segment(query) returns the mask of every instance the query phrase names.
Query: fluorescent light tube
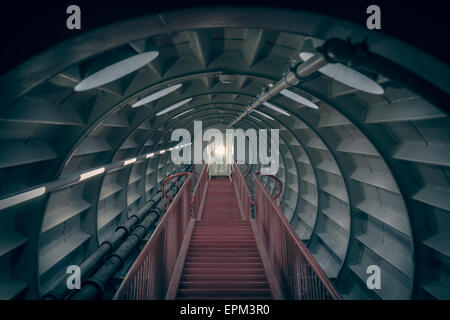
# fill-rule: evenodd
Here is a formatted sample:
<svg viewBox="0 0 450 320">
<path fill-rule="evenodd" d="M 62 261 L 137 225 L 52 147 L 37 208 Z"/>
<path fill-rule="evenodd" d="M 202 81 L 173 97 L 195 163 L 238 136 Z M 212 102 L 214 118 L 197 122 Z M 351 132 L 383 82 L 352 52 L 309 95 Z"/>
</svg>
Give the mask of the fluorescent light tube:
<svg viewBox="0 0 450 320">
<path fill-rule="evenodd" d="M 146 154 L 145 158 L 149 158 L 154 156 L 154 153 L 148 153 L 150 154 Z"/>
<path fill-rule="evenodd" d="M 138 107 L 143 105 L 145 104 L 161 98 L 162 97 L 167 95 L 176 90 L 182 86 L 182 84 L 178 84 L 171 86 L 161 90 L 146 97 L 138 101 L 132 105 L 132 108 Z"/>
<path fill-rule="evenodd" d="M 156 116 L 160 116 L 161 115 L 169 112 L 191 101 L 193 99 L 192 97 L 187 99 L 186 99 L 179 102 L 157 113 Z"/>
<path fill-rule="evenodd" d="M 264 113 L 257 110 L 254 110 L 254 112 L 255 112 L 262 115 L 263 116 L 269 119 L 274 120 L 275 120 L 275 119 L 268 115 Z"/>
<path fill-rule="evenodd" d="M 46 192 L 46 187 L 40 187 L 35 189 L 25 192 L 0 200 L 0 210 L 6 209 L 7 208 L 24 202 L 41 196 L 45 194 Z"/>
<path fill-rule="evenodd" d="M 103 167 L 101 168 L 89 171 L 80 175 L 80 177 L 79 181 L 82 181 L 90 178 L 97 175 L 101 174 L 105 172 L 105 168 Z"/>
<path fill-rule="evenodd" d="M 114 81 L 123 77 L 137 70 L 146 65 L 156 58 L 160 54 L 156 51 L 150 51 L 144 53 L 132 56 L 128 58 L 115 63 L 105 68 L 100 70 L 84 79 L 79 83 L 75 87 L 75 91 L 84 91 L 92 89 Z"/>
<path fill-rule="evenodd" d="M 127 160 L 126 159 L 123 163 L 123 166 L 126 166 L 130 164 L 135 163 L 137 159 L 136 158 L 132 158 Z"/>
<path fill-rule="evenodd" d="M 342 64 L 338 63 L 330 63 L 317 70 L 327 76 L 350 87 L 357 89 L 361 91 L 373 94 L 380 95 L 384 93 L 384 89 L 375 81 L 371 79 L 365 75 L 357 71 Z M 299 55 L 305 62 L 315 54 L 307 52 L 301 52 Z"/>
<path fill-rule="evenodd" d="M 172 118 L 175 119 L 185 114 L 194 110 L 195 109 L 191 109 L 187 110 L 179 114 Z"/>
</svg>

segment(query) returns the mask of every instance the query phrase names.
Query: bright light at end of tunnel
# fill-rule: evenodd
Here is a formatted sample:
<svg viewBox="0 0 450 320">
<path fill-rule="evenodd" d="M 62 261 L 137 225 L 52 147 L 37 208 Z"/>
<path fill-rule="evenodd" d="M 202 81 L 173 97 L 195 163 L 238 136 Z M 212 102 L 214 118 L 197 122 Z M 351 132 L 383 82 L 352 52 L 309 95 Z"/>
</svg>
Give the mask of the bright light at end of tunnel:
<svg viewBox="0 0 450 320">
<path fill-rule="evenodd" d="M 225 154 L 225 149 L 224 145 L 219 145 L 215 147 L 215 155 L 221 157 Z"/>
<path fill-rule="evenodd" d="M 353 69 L 343 65 L 339 63 L 330 63 L 317 70 L 327 76 L 350 87 L 357 89 L 361 91 L 373 94 L 380 95 L 384 93 L 384 89 L 375 81 L 371 79 L 365 75 Z M 305 61 L 311 58 L 315 54 L 308 52 L 302 52 L 298 55 Z"/>
<path fill-rule="evenodd" d="M 156 51 L 151 51 L 132 56 L 128 58 L 115 63 L 90 75 L 75 86 L 75 91 L 84 91 L 92 89 L 114 81 L 123 77 L 137 70 L 146 65 L 156 58 L 160 54 Z"/>
<path fill-rule="evenodd" d="M 80 177 L 79 181 L 82 181 L 90 178 L 96 176 L 105 172 L 105 168 L 103 167 L 101 168 L 89 171 L 80 175 Z"/>
<path fill-rule="evenodd" d="M 2 210 L 15 205 L 41 196 L 45 194 L 46 192 L 46 187 L 41 187 L 25 192 L 0 200 L 0 210 Z"/>
<path fill-rule="evenodd" d="M 176 90 L 182 86 L 182 84 L 178 84 L 171 86 L 152 94 L 138 101 L 132 105 L 132 108 L 138 107 L 161 98 L 167 95 Z"/>
<path fill-rule="evenodd" d="M 123 166 L 125 166 L 136 162 L 137 159 L 136 158 L 133 158 L 126 160 L 123 162 Z"/>
</svg>

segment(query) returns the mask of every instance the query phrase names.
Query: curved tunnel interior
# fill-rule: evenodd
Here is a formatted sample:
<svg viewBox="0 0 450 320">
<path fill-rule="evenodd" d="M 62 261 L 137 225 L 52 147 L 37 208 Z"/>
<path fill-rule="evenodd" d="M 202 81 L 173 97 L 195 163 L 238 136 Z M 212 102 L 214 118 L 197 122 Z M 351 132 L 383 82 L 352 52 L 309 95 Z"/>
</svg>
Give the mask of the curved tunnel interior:
<svg viewBox="0 0 450 320">
<path fill-rule="evenodd" d="M 245 10 L 208 8 L 200 10 L 176 11 L 133 19 L 103 28 L 64 42 L 2 76 L 1 83 L 6 90 L 0 95 L 0 299 L 37 299 L 43 296 L 69 265 L 81 263 L 124 223 L 155 196 L 165 178 L 186 168 L 172 162 L 169 149 L 178 144 L 170 139 L 173 129 L 186 128 L 193 134 L 194 120 L 202 121 L 204 128 L 224 128 L 235 121 L 257 97 L 286 75 L 292 66 L 302 62 L 300 53 L 313 53 L 330 38 L 361 40 L 367 37 L 369 49 L 425 80 L 449 95 L 448 67 L 399 41 L 363 30 L 349 23 L 309 13 L 258 8 Z M 288 89 L 291 94 L 278 94 L 234 124 L 233 128 L 279 129 L 280 147 L 280 168 L 276 175 L 283 183 L 281 207 L 286 218 L 345 299 L 450 299 L 450 143 L 450 123 L 442 100 L 441 105 L 414 91 L 406 84 L 370 69 L 359 68 L 360 72 L 382 86 L 383 94 L 369 93 L 347 86 L 322 73 L 316 73 Z M 123 60 L 122 68 L 106 72 L 110 76 L 125 70 L 117 80 L 99 86 L 83 80 Z M 381 290 L 369 290 L 366 285 L 368 265 L 380 265 L 383 281 Z M 278 192 L 274 180 L 263 178 L 266 189 L 272 194 Z M 143 99 L 166 88 L 171 88 L 167 94 L 148 102 Z M 292 99 L 292 94 L 301 96 L 318 109 Z M 80 174 L 104 167 L 83 179 Z M 129 73 L 132 63 L 138 69 Z"/>
</svg>

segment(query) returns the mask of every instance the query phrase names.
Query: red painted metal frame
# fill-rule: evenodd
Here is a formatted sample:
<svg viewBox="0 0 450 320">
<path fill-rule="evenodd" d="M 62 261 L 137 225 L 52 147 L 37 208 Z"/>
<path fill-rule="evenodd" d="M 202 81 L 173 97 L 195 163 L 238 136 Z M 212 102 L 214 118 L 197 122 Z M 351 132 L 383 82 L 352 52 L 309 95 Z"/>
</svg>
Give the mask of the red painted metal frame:
<svg viewBox="0 0 450 320">
<path fill-rule="evenodd" d="M 266 176 L 274 179 L 278 184 L 279 185 L 279 189 L 278 193 L 274 196 L 272 196 L 272 199 L 275 200 L 280 196 L 283 190 L 283 184 L 279 178 L 274 175 L 264 175 Z M 255 176 L 259 175 L 260 176 L 261 176 L 261 172 L 255 172 Z"/>
<path fill-rule="evenodd" d="M 232 181 L 237 194 L 238 201 L 240 202 L 241 208 L 244 213 L 245 219 L 251 219 L 251 211 L 252 199 L 245 180 L 242 174 L 239 169 L 239 168 L 236 162 L 233 166 L 232 177 Z"/>
<path fill-rule="evenodd" d="M 184 236 L 190 220 L 190 208 L 192 196 L 192 177 L 189 176 L 170 205 L 166 213 L 162 218 L 159 224 L 137 259 L 133 264 L 113 299 L 116 300 L 139 300 L 164 299 L 167 292 L 168 287 L 182 244 Z"/>
<path fill-rule="evenodd" d="M 199 215 L 201 214 L 200 205 L 201 207 L 202 200 L 207 183 L 208 179 L 208 172 L 207 165 L 203 164 L 203 169 L 197 181 L 193 194 L 193 200 L 192 198 L 193 204 L 193 214 L 195 219 L 200 219 Z"/>
<path fill-rule="evenodd" d="M 328 278 L 320 266 L 303 243 L 298 237 L 281 211 L 274 201 L 268 194 L 260 180 L 254 174 L 255 190 L 255 199 L 254 218 L 274 271 L 285 299 L 304 300 L 340 300 L 341 298 Z"/>
<path fill-rule="evenodd" d="M 166 193 L 165 186 L 166 183 L 171 180 L 180 176 L 187 175 L 191 175 L 191 173 L 187 172 L 180 172 L 182 173 L 177 173 L 172 175 L 168 177 L 162 182 L 162 186 L 161 188 L 162 192 L 161 205 L 161 211 L 163 215 L 165 212 L 165 199 L 167 198 L 169 203 L 170 201 L 174 200 L 173 199 L 170 195 Z"/>
<path fill-rule="evenodd" d="M 270 263 L 272 272 L 278 283 L 285 298 L 290 299 L 341 299 L 324 272 L 308 250 L 298 237 L 274 201 L 267 193 L 259 179 L 254 174 L 255 188 L 255 218 L 251 221 L 255 226 L 267 253 L 265 260 Z M 155 231 L 132 266 L 113 299 L 132 299 L 136 300 L 159 299 L 165 299 L 175 269 L 180 262 L 179 255 L 186 237 L 189 221 L 193 222 L 189 215 L 191 203 L 198 211 L 207 183 L 207 166 L 204 167 L 193 194 L 191 193 L 192 187 L 192 175 L 189 176 L 172 202 Z M 238 166 L 234 163 L 233 170 L 233 180 L 241 205 L 246 217 L 250 219 L 251 209 L 251 197 Z"/>
<path fill-rule="evenodd" d="M 246 166 L 246 170 L 242 174 L 244 177 L 248 175 L 249 171 L 250 168 L 248 163 L 246 161 L 236 160 L 235 159 L 235 163 L 239 165 L 238 162 L 240 162 L 240 164 L 245 164 Z"/>
</svg>

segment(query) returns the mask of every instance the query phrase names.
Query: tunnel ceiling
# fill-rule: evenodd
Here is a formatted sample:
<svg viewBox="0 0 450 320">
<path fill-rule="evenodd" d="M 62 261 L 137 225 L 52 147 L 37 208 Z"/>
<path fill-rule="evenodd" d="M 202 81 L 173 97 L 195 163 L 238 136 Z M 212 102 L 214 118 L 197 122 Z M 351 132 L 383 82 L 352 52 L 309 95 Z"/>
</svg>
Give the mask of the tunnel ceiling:
<svg viewBox="0 0 450 320">
<path fill-rule="evenodd" d="M 3 92 L 0 96 L 0 199 L 43 186 L 47 187 L 44 195 L 13 206 L 0 207 L 0 282 L 5 289 L 0 298 L 36 298 L 42 295 L 69 264 L 79 264 L 122 222 L 144 205 L 156 191 L 165 177 L 182 169 L 171 162 L 169 152 L 149 156 L 176 145 L 169 138 L 174 128 L 193 128 L 193 120 L 203 120 L 203 127 L 229 124 L 239 116 L 264 87 L 279 80 L 299 58 L 299 52 L 312 52 L 326 40 L 335 37 L 357 41 L 367 37 L 370 49 L 408 69 L 448 93 L 448 67 L 401 43 L 341 21 L 301 12 L 260 9 L 211 8 L 172 12 L 130 20 L 91 32 L 57 45 L 0 78 Z M 384 88 L 384 95 L 374 95 L 353 89 L 319 74 L 289 89 L 315 103 L 320 109 L 312 109 L 279 94 L 269 101 L 285 113 L 263 106 L 237 123 L 236 128 L 280 128 L 280 169 L 277 175 L 284 182 L 283 207 L 285 215 L 345 299 L 449 298 L 450 217 L 449 170 L 450 160 L 449 119 L 445 111 L 404 87 L 402 83 L 369 70 L 361 70 Z M 141 68 L 113 82 L 85 91 L 76 91 L 75 87 L 92 73 L 121 60 L 150 51 L 158 52 L 158 56 Z M 373 291 L 366 288 L 366 267 L 372 264 L 380 265 L 383 277 L 382 290 Z M 175 84 L 183 85 L 166 96 L 134 109 L 133 104 L 152 93 Z M 79 175 L 92 169 L 119 163 L 96 177 L 79 181 Z M 163 109 L 189 98 L 193 100 L 169 112 L 157 116 Z M 271 193 L 277 192 L 273 181 L 263 179 Z M 123 166 L 122 161 L 137 158 L 136 162 Z"/>
</svg>

